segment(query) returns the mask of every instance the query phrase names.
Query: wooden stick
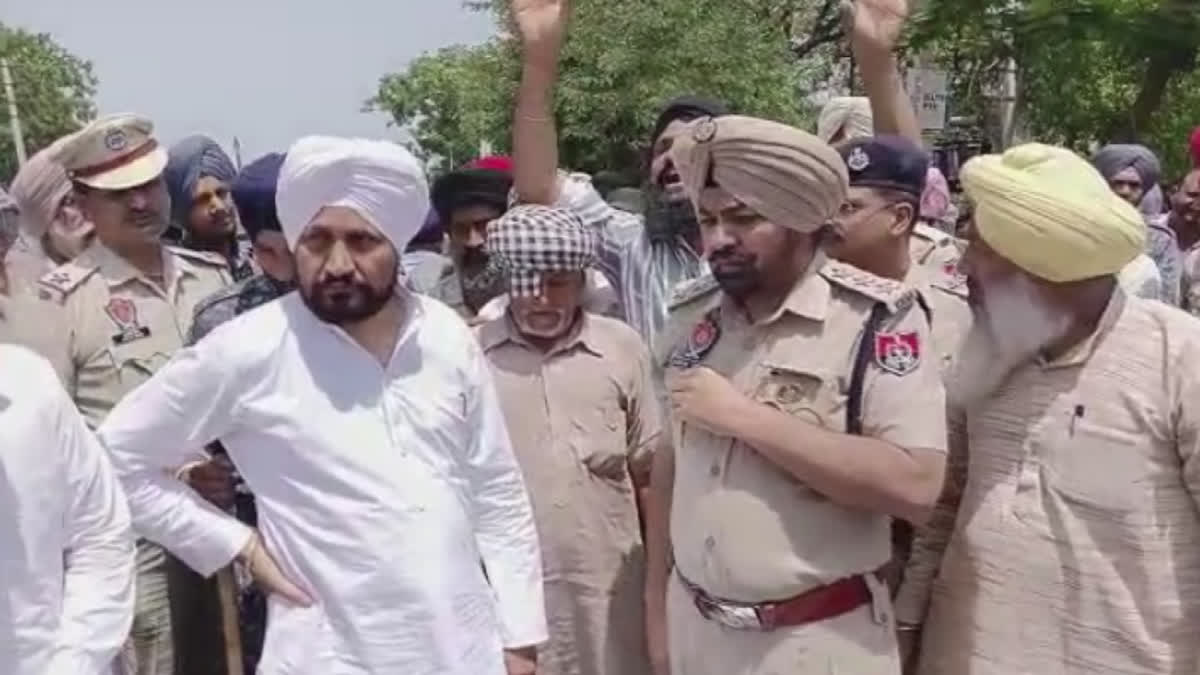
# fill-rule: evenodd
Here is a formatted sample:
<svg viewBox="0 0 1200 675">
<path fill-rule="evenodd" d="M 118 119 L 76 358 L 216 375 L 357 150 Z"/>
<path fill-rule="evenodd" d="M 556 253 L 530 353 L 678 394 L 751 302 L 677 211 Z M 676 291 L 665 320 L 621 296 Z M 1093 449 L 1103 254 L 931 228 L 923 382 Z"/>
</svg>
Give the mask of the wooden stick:
<svg viewBox="0 0 1200 675">
<path fill-rule="evenodd" d="M 217 572 L 217 583 L 221 617 L 222 630 L 225 646 L 227 669 L 227 675 L 244 675 L 242 648 L 240 637 L 237 597 L 237 587 L 231 566 Z"/>
</svg>

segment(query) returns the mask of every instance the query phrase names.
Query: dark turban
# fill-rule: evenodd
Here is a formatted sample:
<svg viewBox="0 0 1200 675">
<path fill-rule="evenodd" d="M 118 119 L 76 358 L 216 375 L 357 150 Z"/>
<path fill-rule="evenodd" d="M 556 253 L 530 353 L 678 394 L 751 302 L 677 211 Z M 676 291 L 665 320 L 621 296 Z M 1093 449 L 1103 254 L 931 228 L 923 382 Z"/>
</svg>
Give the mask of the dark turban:
<svg viewBox="0 0 1200 675">
<path fill-rule="evenodd" d="M 208 176 L 229 183 L 235 178 L 236 170 L 230 159 L 215 141 L 205 136 L 196 135 L 185 138 L 170 148 L 167 164 L 163 173 L 172 204 L 172 216 L 177 225 L 186 229 L 188 225 L 187 219 L 192 203 L 192 194 L 195 184 L 201 177 Z"/>
<path fill-rule="evenodd" d="M 650 139 L 651 147 L 667 127 L 674 121 L 680 121 L 687 122 L 704 117 L 718 117 L 729 113 L 729 109 L 725 104 L 718 101 L 696 96 L 681 96 L 667 103 L 658 115 Z"/>
<path fill-rule="evenodd" d="M 482 168 L 465 168 L 447 174 L 435 181 L 431 193 L 431 200 L 442 223 L 449 223 L 453 212 L 458 209 L 474 206 L 485 206 L 492 207 L 502 212 L 507 209 L 509 194 L 513 181 L 511 172 Z"/>
<path fill-rule="evenodd" d="M 242 225 L 252 242 L 261 231 L 282 231 L 277 214 L 275 200 L 280 170 L 285 158 L 284 153 L 270 153 L 246 165 L 233 181 L 232 194 Z"/>
<path fill-rule="evenodd" d="M 1103 147 L 1095 155 L 1092 161 L 1097 170 L 1108 180 L 1127 168 L 1132 168 L 1137 172 L 1142 183 L 1143 194 L 1149 192 L 1161 179 L 1161 165 L 1154 153 L 1144 146 L 1133 144 L 1111 144 Z"/>
</svg>

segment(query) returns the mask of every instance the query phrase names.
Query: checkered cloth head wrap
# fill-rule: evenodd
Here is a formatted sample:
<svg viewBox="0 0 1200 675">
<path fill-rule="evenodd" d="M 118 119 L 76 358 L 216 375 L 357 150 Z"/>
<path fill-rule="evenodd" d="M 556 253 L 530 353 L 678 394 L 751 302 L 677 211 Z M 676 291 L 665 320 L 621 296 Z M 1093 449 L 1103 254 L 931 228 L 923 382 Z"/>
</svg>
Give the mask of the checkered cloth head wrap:
<svg viewBox="0 0 1200 675">
<path fill-rule="evenodd" d="M 580 218 L 571 211 L 539 205 L 518 205 L 488 225 L 486 246 L 490 255 L 494 256 L 506 269 L 510 277 L 509 294 L 522 297 L 539 296 L 541 292 L 543 273 L 581 271 L 593 264 L 597 246 L 594 233 L 588 229 Z"/>
</svg>

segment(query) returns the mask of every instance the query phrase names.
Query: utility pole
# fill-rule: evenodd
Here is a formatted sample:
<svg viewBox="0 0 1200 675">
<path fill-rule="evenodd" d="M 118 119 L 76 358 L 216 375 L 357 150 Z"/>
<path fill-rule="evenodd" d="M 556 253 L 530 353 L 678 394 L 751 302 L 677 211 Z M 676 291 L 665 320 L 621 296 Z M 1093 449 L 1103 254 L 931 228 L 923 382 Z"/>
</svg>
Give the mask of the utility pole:
<svg viewBox="0 0 1200 675">
<path fill-rule="evenodd" d="M 14 90 L 12 78 L 7 58 L 0 57 L 0 77 L 2 77 L 7 105 L 11 133 L 13 140 L 18 166 L 23 165 L 26 161 L 26 153 Z"/>
</svg>

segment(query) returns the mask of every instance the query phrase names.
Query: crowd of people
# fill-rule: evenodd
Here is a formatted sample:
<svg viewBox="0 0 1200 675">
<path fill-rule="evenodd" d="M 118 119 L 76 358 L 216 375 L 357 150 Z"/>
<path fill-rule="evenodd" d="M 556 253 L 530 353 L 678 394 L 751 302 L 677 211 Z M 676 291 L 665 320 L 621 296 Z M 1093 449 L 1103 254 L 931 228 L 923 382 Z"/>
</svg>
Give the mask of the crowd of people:
<svg viewBox="0 0 1200 675">
<path fill-rule="evenodd" d="M 163 148 L 150 120 L 132 113 L 104 117 L 44 148 L 19 169 L 0 211 L 19 226 L 0 254 L 0 547 L 0 671 L 17 675 L 421 675 L 776 675 L 800 673 L 959 675 L 1193 675 L 1200 657 L 1200 379 L 1185 366 L 1200 354 L 1200 137 L 1189 139 L 1193 169 L 1169 184 L 1154 153 L 1141 145 L 1105 145 L 1090 158 L 1034 142 L 972 159 L 960 171 L 967 213 L 957 214 L 946 179 L 931 163 L 894 54 L 907 13 L 902 0 L 857 0 L 843 16 L 866 96 L 831 100 L 815 133 L 739 113 L 718 100 L 690 94 L 665 102 L 648 139 L 639 209 L 599 194 L 589 177 L 560 167 L 553 98 L 569 14 L 566 0 L 512 0 L 523 60 L 513 116 L 511 156 L 482 157 L 432 180 L 410 152 L 392 142 L 309 135 L 238 170 L 213 139 L 197 135 Z"/>
</svg>

